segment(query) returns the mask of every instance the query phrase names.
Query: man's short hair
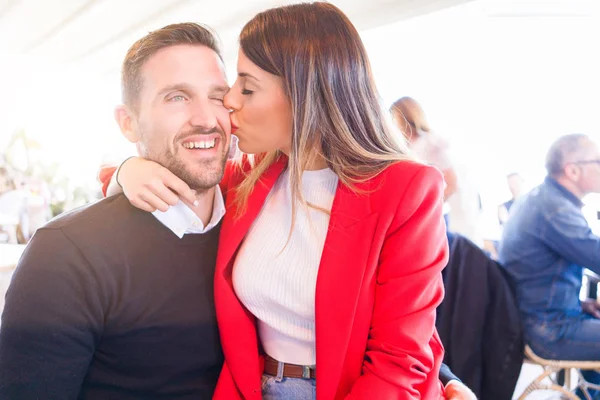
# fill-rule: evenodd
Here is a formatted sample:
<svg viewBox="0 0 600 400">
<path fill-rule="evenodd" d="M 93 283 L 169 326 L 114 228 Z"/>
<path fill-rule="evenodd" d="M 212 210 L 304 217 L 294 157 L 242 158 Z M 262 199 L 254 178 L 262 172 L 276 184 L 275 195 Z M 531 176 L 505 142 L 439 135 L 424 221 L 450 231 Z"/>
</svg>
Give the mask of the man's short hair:
<svg viewBox="0 0 600 400">
<path fill-rule="evenodd" d="M 122 100 L 124 104 L 137 111 L 139 96 L 143 86 L 142 69 L 145 62 L 160 50 L 169 47 L 177 45 L 200 45 L 205 46 L 215 51 L 223 62 L 223 58 L 219 46 L 217 37 L 210 28 L 194 23 L 180 23 L 176 24 L 172 24 L 151 32 L 134 43 L 128 51 L 124 60 L 122 67 L 121 79 L 122 91 Z"/>
<path fill-rule="evenodd" d="M 588 135 L 578 133 L 561 136 L 551 146 L 547 154 L 546 161 L 546 169 L 549 175 L 556 177 L 562 175 L 565 165 L 574 160 L 574 156 L 581 152 L 585 149 L 584 144 L 584 139 L 588 139 Z"/>
</svg>

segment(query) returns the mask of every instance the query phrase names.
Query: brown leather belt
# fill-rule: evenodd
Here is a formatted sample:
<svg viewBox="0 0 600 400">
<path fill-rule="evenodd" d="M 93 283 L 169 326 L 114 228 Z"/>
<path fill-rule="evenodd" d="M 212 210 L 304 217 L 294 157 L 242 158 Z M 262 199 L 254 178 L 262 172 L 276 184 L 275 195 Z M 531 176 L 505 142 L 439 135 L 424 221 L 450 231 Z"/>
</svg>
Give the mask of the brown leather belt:
<svg viewBox="0 0 600 400">
<path fill-rule="evenodd" d="M 312 379 L 316 378 L 316 372 L 314 367 L 286 363 L 282 363 L 283 365 L 283 377 L 294 378 Z M 265 354 L 264 374 L 274 376 L 278 376 L 278 366 L 279 362 L 273 358 Z"/>
</svg>

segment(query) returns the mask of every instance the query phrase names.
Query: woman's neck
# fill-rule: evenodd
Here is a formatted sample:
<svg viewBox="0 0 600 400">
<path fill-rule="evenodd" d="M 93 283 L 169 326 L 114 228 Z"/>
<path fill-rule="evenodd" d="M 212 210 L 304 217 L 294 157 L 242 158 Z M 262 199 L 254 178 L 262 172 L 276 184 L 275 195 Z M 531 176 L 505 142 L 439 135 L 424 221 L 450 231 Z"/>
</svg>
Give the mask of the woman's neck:
<svg viewBox="0 0 600 400">
<path fill-rule="evenodd" d="M 328 168 L 328 165 L 324 158 L 320 157 L 320 158 L 311 162 L 306 166 L 305 170 L 309 171 L 320 170 Z"/>
<path fill-rule="evenodd" d="M 313 156 L 311 156 L 304 170 L 308 171 L 312 171 L 325 169 L 329 167 L 325 158 L 321 156 L 321 151 L 315 151 Z M 290 159 L 290 149 L 281 149 L 281 153 L 282 152 Z"/>
</svg>

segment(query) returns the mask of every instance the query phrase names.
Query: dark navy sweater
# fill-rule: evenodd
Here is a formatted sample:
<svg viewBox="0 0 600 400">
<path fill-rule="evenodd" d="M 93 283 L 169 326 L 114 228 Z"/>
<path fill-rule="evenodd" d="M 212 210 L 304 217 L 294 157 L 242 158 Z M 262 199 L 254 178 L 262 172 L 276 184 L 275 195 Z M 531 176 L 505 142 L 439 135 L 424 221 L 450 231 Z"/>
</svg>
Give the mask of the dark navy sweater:
<svg viewBox="0 0 600 400">
<path fill-rule="evenodd" d="M 0 327 L 0 400 L 71 399 L 211 399 L 223 361 L 214 309 L 213 280 L 218 241 L 218 227 L 205 234 L 189 234 L 180 239 L 151 215 L 132 207 L 124 196 L 118 195 L 80 209 L 54 220 L 35 234 L 19 262 L 6 297 L 6 303 Z"/>
</svg>

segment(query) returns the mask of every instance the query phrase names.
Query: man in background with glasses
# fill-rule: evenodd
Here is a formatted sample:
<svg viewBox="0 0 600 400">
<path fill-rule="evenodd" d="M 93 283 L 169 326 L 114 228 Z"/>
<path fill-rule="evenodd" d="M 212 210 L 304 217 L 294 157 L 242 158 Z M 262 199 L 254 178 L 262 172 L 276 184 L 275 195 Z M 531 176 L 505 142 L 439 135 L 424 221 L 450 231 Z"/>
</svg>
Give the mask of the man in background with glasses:
<svg viewBox="0 0 600 400">
<path fill-rule="evenodd" d="M 600 237 L 593 233 L 582 211 L 584 197 L 591 193 L 600 193 L 600 148 L 588 136 L 581 134 L 572 134 L 561 137 L 553 143 L 547 155 L 546 164 L 548 175 L 542 184 L 517 201 L 505 226 L 499 252 L 499 260 L 514 278 L 517 286 L 517 297 L 525 329 L 526 341 L 537 354 L 547 359 L 600 361 L 600 305 L 595 301 L 580 302 L 579 295 L 582 285 L 583 269 L 587 268 L 600 275 Z M 588 381 L 600 384 L 600 374 L 590 371 L 584 373 Z"/>
</svg>

